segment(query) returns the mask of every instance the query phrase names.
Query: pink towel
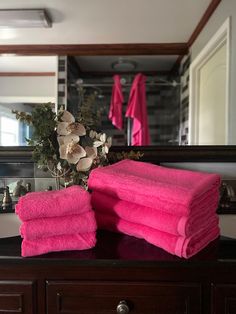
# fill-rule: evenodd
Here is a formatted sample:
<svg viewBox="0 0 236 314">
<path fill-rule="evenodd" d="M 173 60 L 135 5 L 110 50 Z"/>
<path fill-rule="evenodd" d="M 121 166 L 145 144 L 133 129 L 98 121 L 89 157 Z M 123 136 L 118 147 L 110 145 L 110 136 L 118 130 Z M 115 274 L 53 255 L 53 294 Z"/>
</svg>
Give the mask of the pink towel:
<svg viewBox="0 0 236 314">
<path fill-rule="evenodd" d="M 92 205 L 95 211 L 100 213 L 109 214 L 133 223 L 142 224 L 164 232 L 176 235 L 189 236 L 195 233 L 200 229 L 205 229 L 213 223 L 218 217 L 216 214 L 216 210 L 218 202 L 218 197 L 210 201 L 213 203 L 207 203 L 205 208 L 201 209 L 193 215 L 187 216 L 180 216 L 174 215 L 148 207 L 140 205 L 114 198 L 106 194 L 101 194 L 100 192 L 92 191 Z"/>
<path fill-rule="evenodd" d="M 91 197 L 89 193 L 79 186 L 77 185 L 61 190 L 52 191 L 36 192 L 29 193 L 19 199 L 18 203 L 16 206 L 16 213 L 22 221 L 25 221 L 37 218 L 52 217 L 69 215 L 78 214 L 91 210 Z"/>
<path fill-rule="evenodd" d="M 122 88 L 119 75 L 115 75 L 113 76 L 114 84 L 112 90 L 112 94 L 109 113 L 109 118 L 112 122 L 113 125 L 117 128 L 121 130 L 123 128 L 122 113 L 122 105 L 124 101 L 123 95 L 122 92 Z"/>
<path fill-rule="evenodd" d="M 126 159 L 109 166 L 94 169 L 90 174 L 88 184 L 90 189 L 105 193 L 117 198 L 145 206 L 168 212 L 175 215 L 188 215 L 192 212 L 199 210 L 199 206 L 210 199 L 215 200 L 215 197 L 219 197 L 220 176 L 216 174 L 212 174 L 195 171 L 176 169 L 159 166 L 148 163 L 130 160 Z"/>
<path fill-rule="evenodd" d="M 146 77 L 140 73 L 135 76 L 131 89 L 126 113 L 126 117 L 133 118 L 132 133 L 132 145 L 136 146 L 149 145 L 150 143 L 150 137 L 149 132 L 147 112 L 146 95 L 146 90 L 145 85 Z"/>
<path fill-rule="evenodd" d="M 20 232 L 23 239 L 29 240 L 33 240 L 43 238 L 68 234 L 86 233 L 91 232 L 95 232 L 97 227 L 96 224 L 95 216 L 93 211 L 89 211 L 78 215 L 72 215 L 57 217 L 52 217 L 35 219 L 26 221 L 22 223 L 20 227 Z"/>
<path fill-rule="evenodd" d="M 96 232 L 92 232 L 88 233 L 69 235 L 62 235 L 39 239 L 33 241 L 29 241 L 24 239 L 21 246 L 21 255 L 24 257 L 34 256 L 57 251 L 81 250 L 85 250 L 94 247 L 96 243 Z"/>
<path fill-rule="evenodd" d="M 220 233 L 217 220 L 210 226 L 206 229 L 202 229 L 197 233 L 189 237 L 185 237 L 173 235 L 165 232 L 162 232 L 156 229 L 139 224 L 136 224 L 116 217 L 111 215 L 107 215 L 96 212 L 96 217 L 99 229 L 105 229 L 111 231 L 124 233 L 131 236 L 144 239 L 148 242 L 163 249 L 171 254 L 176 255 L 180 257 L 189 258 L 197 253 L 218 237 Z"/>
</svg>

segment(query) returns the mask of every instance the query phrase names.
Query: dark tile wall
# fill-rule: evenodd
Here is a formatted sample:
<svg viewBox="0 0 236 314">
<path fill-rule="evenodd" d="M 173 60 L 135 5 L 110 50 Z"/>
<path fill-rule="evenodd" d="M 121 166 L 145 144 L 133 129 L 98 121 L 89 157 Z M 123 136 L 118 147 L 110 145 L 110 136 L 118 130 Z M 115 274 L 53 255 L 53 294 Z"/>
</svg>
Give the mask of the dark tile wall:
<svg viewBox="0 0 236 314">
<path fill-rule="evenodd" d="M 58 59 L 58 108 L 62 108 L 60 107 L 66 108 L 67 104 L 67 56 L 59 56 Z"/>
<path fill-rule="evenodd" d="M 146 85 L 148 119 L 151 141 L 151 145 L 178 145 L 179 141 L 179 127 L 180 89 L 179 85 L 173 87 L 171 84 L 165 85 L 157 85 L 151 86 Z M 100 101 L 100 108 L 102 108 L 101 123 L 100 127 L 107 135 L 112 136 L 113 145 L 124 146 L 122 145 L 127 145 L 127 141 L 128 125 L 126 117 L 125 119 L 125 114 L 129 97 L 130 88 L 129 86 L 123 87 L 124 102 L 123 107 L 123 118 L 124 126 L 123 130 L 116 129 L 108 118 L 112 88 L 112 84 L 111 78 L 96 78 L 96 82 L 111 82 L 111 84 L 107 87 L 102 89 L 102 93 L 103 97 Z M 163 81 L 171 82 L 174 80 L 178 82 L 180 77 L 176 76 L 168 77 L 166 75 L 158 78 Z M 132 77 L 124 77 L 128 83 L 132 83 Z M 93 79 L 87 80 L 85 81 L 91 83 Z M 147 77 L 149 81 L 153 79 L 152 77 Z"/>
<path fill-rule="evenodd" d="M 0 188 L 3 187 L 9 186 L 10 193 L 12 193 L 16 185 L 17 181 L 21 180 L 23 186 L 27 186 L 25 185 L 30 182 L 32 191 L 39 191 L 46 190 L 50 185 L 54 189 L 56 189 L 56 185 L 55 178 L 52 177 L 49 171 L 45 172 L 41 170 L 33 163 L 12 163 L 0 162 Z"/>
<path fill-rule="evenodd" d="M 181 82 L 180 103 L 180 145 L 188 145 L 189 124 L 189 69 L 191 61 L 191 56 L 189 53 L 189 55 L 183 58 L 180 69 Z"/>
</svg>

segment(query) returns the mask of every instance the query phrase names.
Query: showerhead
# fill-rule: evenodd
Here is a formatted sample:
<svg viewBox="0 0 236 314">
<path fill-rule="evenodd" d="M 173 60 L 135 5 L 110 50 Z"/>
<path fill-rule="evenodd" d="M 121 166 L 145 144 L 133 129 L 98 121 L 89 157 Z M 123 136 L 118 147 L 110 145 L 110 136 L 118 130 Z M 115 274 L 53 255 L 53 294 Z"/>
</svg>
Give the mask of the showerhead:
<svg viewBox="0 0 236 314">
<path fill-rule="evenodd" d="M 135 70 L 137 66 L 137 63 L 135 61 L 127 59 L 120 57 L 119 59 L 111 64 L 112 69 L 113 69 L 119 72 L 129 72 Z"/>
</svg>

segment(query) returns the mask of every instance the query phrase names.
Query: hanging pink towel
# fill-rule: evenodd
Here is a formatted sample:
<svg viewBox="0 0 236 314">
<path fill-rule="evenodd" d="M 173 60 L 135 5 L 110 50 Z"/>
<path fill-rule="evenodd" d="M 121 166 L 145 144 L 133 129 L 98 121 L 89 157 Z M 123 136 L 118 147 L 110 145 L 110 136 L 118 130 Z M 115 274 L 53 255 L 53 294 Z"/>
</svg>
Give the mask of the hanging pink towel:
<svg viewBox="0 0 236 314">
<path fill-rule="evenodd" d="M 148 207 L 125 201 L 110 196 L 104 193 L 93 191 L 92 194 L 92 205 L 94 210 L 98 213 L 112 215 L 127 221 L 151 227 L 155 229 L 175 235 L 189 236 L 195 233 L 200 229 L 205 229 L 213 223 L 211 222 L 218 220 L 216 210 L 218 202 L 218 198 L 206 204 L 205 208 L 201 209 L 197 212 L 189 216 L 180 216 L 171 214 Z"/>
<path fill-rule="evenodd" d="M 95 231 L 90 233 L 68 235 L 52 236 L 54 237 L 43 238 L 32 241 L 30 241 L 23 239 L 21 247 L 21 255 L 24 257 L 34 256 L 57 251 L 81 250 L 89 249 L 95 246 L 96 242 L 96 235 Z"/>
<path fill-rule="evenodd" d="M 68 234 L 86 233 L 91 232 L 95 232 L 97 227 L 95 218 L 94 211 L 91 210 L 81 214 L 56 217 L 52 217 L 42 218 L 30 220 L 23 222 L 20 228 L 20 233 L 22 237 L 26 240 L 33 240 L 43 238 Z"/>
<path fill-rule="evenodd" d="M 208 228 L 199 230 L 200 231 L 189 237 L 185 237 L 173 235 L 165 232 L 162 232 L 156 229 L 139 224 L 132 223 L 114 216 L 110 215 L 101 214 L 96 211 L 96 218 L 98 225 L 99 229 L 104 229 L 115 232 L 120 232 L 132 236 L 143 239 L 152 244 L 163 249 L 168 252 L 174 255 L 181 257 L 188 258 L 196 254 L 219 236 L 220 232 L 218 225 L 218 221 L 213 221 L 211 227 L 209 224 Z"/>
<path fill-rule="evenodd" d="M 126 113 L 126 117 L 129 117 L 133 119 L 132 132 L 132 145 L 136 146 L 149 145 L 150 143 L 150 137 L 149 132 L 147 112 L 146 95 L 146 90 L 145 85 L 146 77 L 140 73 L 135 76 L 131 89 L 129 99 L 128 105 Z"/>
<path fill-rule="evenodd" d="M 122 88 L 120 80 L 121 79 L 119 75 L 115 75 L 113 76 L 114 84 L 112 90 L 112 94 L 109 113 L 109 118 L 112 122 L 113 125 L 117 128 L 121 130 L 123 128 L 122 109 L 122 105 L 124 101 L 123 95 L 122 92 Z"/>
<path fill-rule="evenodd" d="M 20 198 L 16 206 L 16 213 L 22 221 L 31 220 L 31 219 L 47 217 L 61 216 L 77 214 L 85 212 L 91 210 L 91 198 L 90 194 L 78 185 L 75 185 L 68 188 L 61 190 L 50 191 L 36 192 L 29 193 L 24 196 L 20 197 Z"/>
<path fill-rule="evenodd" d="M 90 189 L 102 192 L 123 200 L 164 211 L 176 215 L 188 215 L 200 210 L 205 206 L 205 202 L 215 202 L 215 198 L 219 196 L 220 176 L 215 174 L 186 170 L 170 168 L 159 166 L 149 163 L 130 160 L 126 159 L 109 166 L 97 168 L 91 171 L 89 178 L 88 183 Z"/>
</svg>

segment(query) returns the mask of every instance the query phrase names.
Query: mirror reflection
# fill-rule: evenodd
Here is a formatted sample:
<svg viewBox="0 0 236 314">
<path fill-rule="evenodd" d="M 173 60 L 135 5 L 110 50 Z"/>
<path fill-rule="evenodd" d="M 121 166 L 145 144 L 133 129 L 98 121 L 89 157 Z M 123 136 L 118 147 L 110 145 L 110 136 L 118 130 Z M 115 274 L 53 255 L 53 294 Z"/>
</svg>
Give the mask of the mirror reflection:
<svg viewBox="0 0 236 314">
<path fill-rule="evenodd" d="M 68 77 L 68 109 L 75 115 L 79 105 L 83 105 L 83 95 L 95 94 L 94 106 L 97 107 L 98 113 L 100 117 L 98 128 L 113 138 L 113 145 L 132 145 L 132 120 L 126 117 L 127 109 L 131 95 L 132 86 L 139 72 L 145 76 L 145 97 L 147 109 L 147 114 L 148 126 L 150 137 L 149 145 L 172 145 L 187 144 L 184 138 L 180 142 L 180 131 L 181 123 L 180 119 L 181 109 L 181 98 L 183 95 L 180 69 L 175 67 L 178 56 L 91 56 L 87 57 L 83 56 L 68 58 L 68 71 L 70 75 Z M 122 128 L 115 125 L 109 117 L 112 101 L 114 101 L 112 91 L 114 87 L 114 76 L 118 77 L 120 84 L 120 91 L 123 97 L 122 108 Z M 188 69 L 187 64 L 188 60 L 184 63 L 185 71 Z M 189 86 L 184 86 L 185 95 Z M 139 88 L 137 92 L 142 98 Z"/>
<path fill-rule="evenodd" d="M 0 59 L 0 115 L 0 146 L 26 146 L 27 144 L 26 138 L 30 138 L 32 133 L 32 128 L 16 119 L 14 113 L 13 115 L 12 110 L 23 111 L 30 114 L 35 107 L 41 104 L 51 102 L 53 106 L 56 111 L 57 96 L 57 75 L 58 61 L 56 56 L 1 56 Z"/>
<path fill-rule="evenodd" d="M 132 131 L 134 120 L 127 116 L 127 109 L 130 105 L 131 93 L 137 75 L 141 73 L 145 79 L 145 93 L 147 128 L 150 140 L 136 145 L 205 145 L 212 145 L 227 144 L 227 139 L 223 138 L 219 143 L 219 125 L 225 125 L 225 129 L 229 128 L 226 119 L 220 123 L 221 117 L 226 117 L 223 106 L 219 111 L 216 122 L 211 123 L 215 112 L 215 99 L 211 100 L 211 106 L 206 111 L 205 102 L 210 102 L 207 97 L 203 98 L 205 94 L 209 95 L 209 79 L 205 69 L 204 84 L 197 84 L 199 78 L 195 80 L 194 90 L 204 86 L 200 94 L 201 106 L 192 109 L 189 102 L 190 86 L 191 60 L 190 55 L 185 55 L 179 63 L 179 55 L 120 56 L 64 56 L 60 57 L 54 56 L 0 56 L 0 145 L 5 146 L 27 145 L 25 138 L 29 138 L 32 132 L 31 128 L 15 120 L 12 110 L 23 111 L 29 113 L 39 104 L 50 102 L 55 105 L 55 110 L 62 105 L 75 116 L 81 111 L 85 113 L 89 110 L 93 117 L 92 126 L 112 137 L 114 146 L 133 145 Z M 113 97 L 113 89 L 115 85 L 114 76 L 118 76 L 122 101 L 121 108 L 122 127 L 117 126 L 110 114 Z M 223 89 L 215 86 L 215 76 L 211 76 L 211 95 L 215 95 L 217 90 L 218 108 L 224 100 L 224 95 L 220 98 L 219 92 Z M 217 75 L 221 80 L 218 85 L 225 81 L 222 75 L 221 67 Z M 210 65 L 209 73 L 216 73 L 215 69 Z M 206 134 L 214 134 L 210 137 L 206 137 Z M 146 116 L 142 112 L 141 117 Z M 217 61 L 220 65 L 222 60 Z M 217 64 L 215 68 L 219 68 Z"/>
</svg>

